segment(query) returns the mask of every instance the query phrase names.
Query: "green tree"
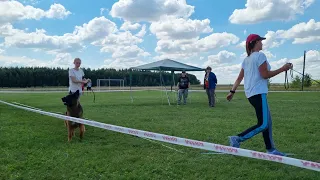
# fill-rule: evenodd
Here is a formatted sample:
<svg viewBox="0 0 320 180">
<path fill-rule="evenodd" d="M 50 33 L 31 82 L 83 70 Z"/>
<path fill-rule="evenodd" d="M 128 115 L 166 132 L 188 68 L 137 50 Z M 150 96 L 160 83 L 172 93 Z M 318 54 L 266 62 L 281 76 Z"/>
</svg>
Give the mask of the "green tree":
<svg viewBox="0 0 320 180">
<path fill-rule="evenodd" d="M 297 74 L 293 79 L 291 85 L 291 87 L 296 88 L 301 87 L 301 82 L 302 84 L 301 79 Z"/>
<path fill-rule="evenodd" d="M 312 79 L 310 74 L 306 74 L 304 77 L 304 87 L 311 87 L 312 83 Z"/>
</svg>

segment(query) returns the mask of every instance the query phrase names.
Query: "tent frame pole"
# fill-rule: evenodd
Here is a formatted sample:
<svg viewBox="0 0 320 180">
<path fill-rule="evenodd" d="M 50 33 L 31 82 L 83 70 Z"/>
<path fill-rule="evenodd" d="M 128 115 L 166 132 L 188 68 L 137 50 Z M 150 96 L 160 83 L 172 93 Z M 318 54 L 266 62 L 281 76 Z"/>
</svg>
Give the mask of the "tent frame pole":
<svg viewBox="0 0 320 180">
<path fill-rule="evenodd" d="M 132 89 L 132 70 L 131 68 L 129 72 L 130 84 L 130 91 L 131 103 L 133 103 Z"/>
</svg>

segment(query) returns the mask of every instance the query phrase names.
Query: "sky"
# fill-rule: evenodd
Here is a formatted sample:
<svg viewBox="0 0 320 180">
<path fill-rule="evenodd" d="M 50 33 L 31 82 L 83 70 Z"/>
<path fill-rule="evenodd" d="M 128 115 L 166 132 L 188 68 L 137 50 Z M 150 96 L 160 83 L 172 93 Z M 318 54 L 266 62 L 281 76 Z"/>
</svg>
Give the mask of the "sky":
<svg viewBox="0 0 320 180">
<path fill-rule="evenodd" d="M 16 66 L 21 67 L 40 66 L 68 68 L 73 66 L 73 59 L 77 57 L 82 58 L 82 67 L 95 69 L 102 68 L 112 68 L 119 69 L 132 67 L 168 58 L 191 65 L 203 68 L 211 66 L 218 79 L 218 84 L 233 84 L 241 68 L 241 63 L 245 57 L 245 40 L 249 34 L 254 33 L 267 38 L 263 43 L 263 49 L 273 70 L 281 67 L 285 62 L 292 62 L 295 70 L 302 72 L 302 67 L 304 52 L 306 50 L 306 73 L 310 73 L 313 79 L 320 79 L 320 12 L 320 0 L 226 0 L 222 1 L 212 0 L 98 0 L 90 1 L 68 0 L 24 0 L 18 1 L 0 0 L 0 67 Z M 284 73 L 270 79 L 272 83 L 284 83 Z M 199 80 L 203 81 L 204 72 L 187 72 L 196 75 Z"/>
</svg>

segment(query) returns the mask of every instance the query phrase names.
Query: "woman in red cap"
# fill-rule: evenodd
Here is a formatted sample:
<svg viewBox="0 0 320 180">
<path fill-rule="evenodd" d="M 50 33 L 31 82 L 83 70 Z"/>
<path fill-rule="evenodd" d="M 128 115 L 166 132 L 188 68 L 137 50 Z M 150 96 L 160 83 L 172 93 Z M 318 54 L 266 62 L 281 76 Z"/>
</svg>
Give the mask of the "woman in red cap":
<svg viewBox="0 0 320 180">
<path fill-rule="evenodd" d="M 241 70 L 230 92 L 227 96 L 227 100 L 231 100 L 237 88 L 243 79 L 244 77 L 244 86 L 245 94 L 251 104 L 255 110 L 258 123 L 244 131 L 236 136 L 230 136 L 229 139 L 231 146 L 239 148 L 241 143 L 251 138 L 257 134 L 262 132 L 267 152 L 271 154 L 285 156 L 285 154 L 277 150 L 274 145 L 272 135 L 272 121 L 269 109 L 267 100 L 268 86 L 268 79 L 290 69 L 292 65 L 288 63 L 283 66 L 277 70 L 271 71 L 271 67 L 264 53 L 260 52 L 262 49 L 262 40 L 267 39 L 256 34 L 251 34 L 247 37 L 246 44 L 246 48 L 247 56 L 243 61 Z"/>
</svg>

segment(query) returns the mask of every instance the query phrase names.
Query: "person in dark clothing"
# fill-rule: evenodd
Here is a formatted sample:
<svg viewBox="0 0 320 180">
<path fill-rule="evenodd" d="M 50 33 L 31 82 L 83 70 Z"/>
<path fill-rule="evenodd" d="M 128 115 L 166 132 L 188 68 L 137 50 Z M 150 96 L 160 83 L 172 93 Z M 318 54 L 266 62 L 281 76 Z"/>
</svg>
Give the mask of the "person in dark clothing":
<svg viewBox="0 0 320 180">
<path fill-rule="evenodd" d="M 210 107 L 214 107 L 215 105 L 215 92 L 217 81 L 216 75 L 212 72 L 210 71 L 212 71 L 211 67 L 208 66 L 206 69 L 206 73 L 204 79 L 204 89 L 206 89 L 207 97 L 208 95 L 209 105 Z"/>
<path fill-rule="evenodd" d="M 188 77 L 186 76 L 186 72 L 184 71 L 182 71 L 182 73 L 180 77 L 179 78 L 177 86 L 178 88 L 178 105 L 182 104 L 181 103 L 181 98 L 183 95 L 183 100 L 184 106 L 187 102 L 188 92 L 188 90 L 190 86 L 190 81 Z"/>
</svg>

